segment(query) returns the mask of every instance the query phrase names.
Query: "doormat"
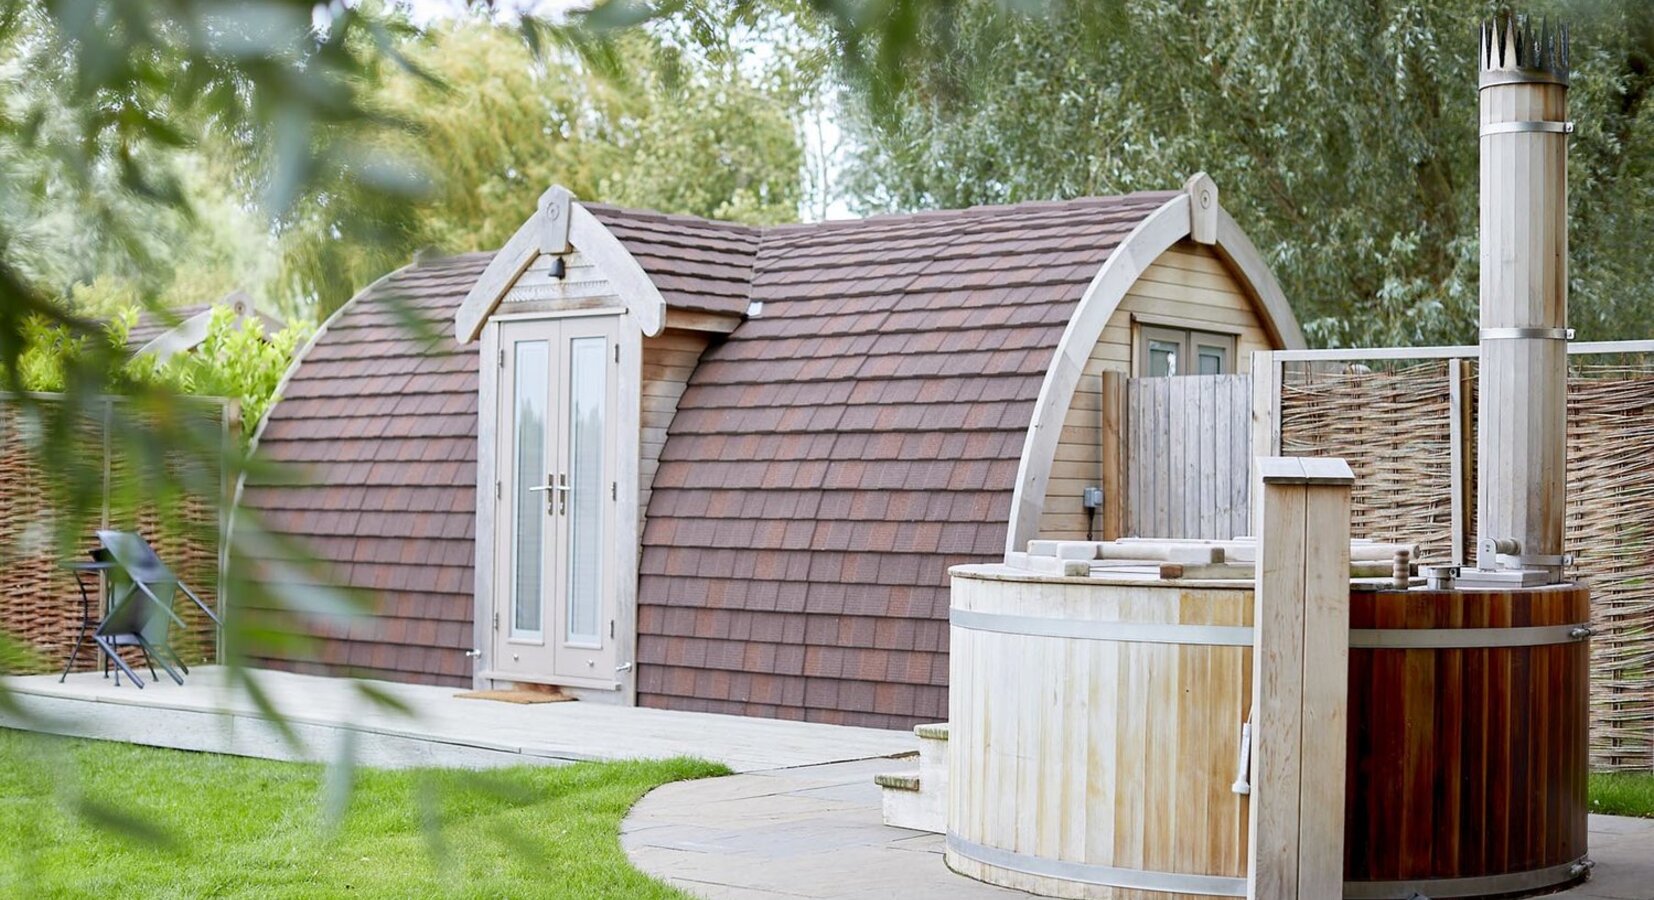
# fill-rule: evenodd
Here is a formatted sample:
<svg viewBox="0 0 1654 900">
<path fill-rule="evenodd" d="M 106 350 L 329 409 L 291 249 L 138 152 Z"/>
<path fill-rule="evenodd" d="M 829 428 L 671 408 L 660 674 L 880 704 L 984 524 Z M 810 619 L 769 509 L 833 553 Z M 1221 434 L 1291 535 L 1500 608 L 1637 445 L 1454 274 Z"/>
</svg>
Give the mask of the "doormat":
<svg viewBox="0 0 1654 900">
<path fill-rule="evenodd" d="M 488 700 L 518 704 L 536 704 L 572 701 L 576 699 L 554 688 L 550 690 L 532 690 L 526 689 L 473 691 L 454 694 L 455 698 Z"/>
</svg>

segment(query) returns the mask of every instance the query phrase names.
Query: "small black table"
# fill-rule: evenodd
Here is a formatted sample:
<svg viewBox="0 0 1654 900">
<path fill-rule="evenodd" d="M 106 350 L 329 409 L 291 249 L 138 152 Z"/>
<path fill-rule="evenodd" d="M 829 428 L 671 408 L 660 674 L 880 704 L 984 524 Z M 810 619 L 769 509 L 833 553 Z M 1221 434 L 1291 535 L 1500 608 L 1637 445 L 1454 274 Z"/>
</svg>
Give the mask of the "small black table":
<svg viewBox="0 0 1654 900">
<path fill-rule="evenodd" d="M 105 573 L 115 565 L 111 561 L 84 561 L 74 560 L 61 563 L 62 567 L 72 573 L 76 581 L 82 599 L 82 611 L 79 629 L 71 654 L 60 677 L 60 683 L 64 682 L 77 660 L 80 648 L 99 626 L 106 610 L 101 609 L 97 615 L 93 615 L 93 596 L 99 593 L 99 582 Z M 107 676 L 107 663 L 105 667 Z"/>
</svg>

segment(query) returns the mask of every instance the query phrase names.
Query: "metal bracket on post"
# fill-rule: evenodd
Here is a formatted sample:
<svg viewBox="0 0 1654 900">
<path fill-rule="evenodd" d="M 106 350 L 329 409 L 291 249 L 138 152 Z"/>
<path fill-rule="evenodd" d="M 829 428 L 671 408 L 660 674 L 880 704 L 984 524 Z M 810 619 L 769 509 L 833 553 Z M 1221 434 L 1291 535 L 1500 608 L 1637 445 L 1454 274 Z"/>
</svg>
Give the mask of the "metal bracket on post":
<svg viewBox="0 0 1654 900">
<path fill-rule="evenodd" d="M 1572 134 L 1576 125 L 1571 121 L 1521 120 L 1487 124 L 1481 127 L 1480 136 L 1487 136 L 1501 134 L 1521 134 L 1552 133 L 1565 135 Z"/>
</svg>

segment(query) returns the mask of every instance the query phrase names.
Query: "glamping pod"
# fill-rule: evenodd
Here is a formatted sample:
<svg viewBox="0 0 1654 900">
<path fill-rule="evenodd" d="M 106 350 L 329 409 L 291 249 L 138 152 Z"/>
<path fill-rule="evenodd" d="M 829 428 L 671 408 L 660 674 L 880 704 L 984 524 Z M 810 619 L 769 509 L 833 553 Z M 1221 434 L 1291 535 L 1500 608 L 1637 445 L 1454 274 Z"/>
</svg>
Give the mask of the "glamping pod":
<svg viewBox="0 0 1654 900">
<path fill-rule="evenodd" d="M 1224 209 L 1211 178 L 1194 176 L 1182 190 L 763 228 L 587 204 L 555 188 L 499 252 L 420 261 L 381 280 L 340 309 L 299 357 L 257 439 L 262 457 L 298 466 L 297 478 L 246 484 L 240 506 L 330 563 L 332 582 L 374 592 L 375 613 L 343 624 L 284 617 L 281 626 L 316 638 L 310 649 L 272 648 L 259 662 L 274 667 L 451 685 L 554 684 L 593 701 L 897 728 L 947 717 L 949 566 L 1002 560 L 1007 541 L 1085 538 L 1103 522 L 1085 496 L 1104 484 L 1102 411 L 1111 378 L 1193 367 L 1244 376 L 1253 351 L 1302 347 L 1302 335 L 1263 260 Z M 410 310 L 443 336 L 428 344 L 401 325 Z M 300 578 L 272 565 L 272 578 Z"/>
<path fill-rule="evenodd" d="M 1184 896 L 1325 898 L 1340 893 L 1350 900 L 1517 896 L 1554 889 L 1586 876 L 1590 591 L 1562 578 L 1566 315 L 1566 34 L 1504 16 L 1483 28 L 1481 48 L 1481 329 L 1478 547 L 1475 566 L 1435 568 L 1423 582 L 1410 576 L 1417 548 L 1348 540 L 1350 470 L 1341 461 L 1262 459 L 1252 474 L 1256 540 L 1064 542 L 1034 540 L 1011 547 L 1003 564 L 954 568 L 947 864 L 984 881 L 1055 896 L 1107 900 Z"/>
</svg>

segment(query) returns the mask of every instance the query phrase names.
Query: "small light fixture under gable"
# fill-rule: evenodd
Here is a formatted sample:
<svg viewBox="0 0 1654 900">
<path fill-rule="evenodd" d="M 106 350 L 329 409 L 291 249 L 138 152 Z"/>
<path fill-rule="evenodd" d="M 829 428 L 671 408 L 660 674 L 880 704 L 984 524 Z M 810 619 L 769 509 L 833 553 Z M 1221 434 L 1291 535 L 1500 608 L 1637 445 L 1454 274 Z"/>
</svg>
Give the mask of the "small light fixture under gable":
<svg viewBox="0 0 1654 900">
<path fill-rule="evenodd" d="M 746 313 L 748 318 L 755 318 L 762 315 L 764 305 L 762 301 L 757 300 L 748 301 L 749 303 Z"/>
<path fill-rule="evenodd" d="M 560 255 L 554 257 L 551 265 L 550 276 L 556 280 L 563 280 L 566 276 L 566 261 L 564 256 Z"/>
</svg>

